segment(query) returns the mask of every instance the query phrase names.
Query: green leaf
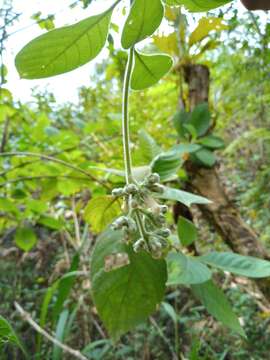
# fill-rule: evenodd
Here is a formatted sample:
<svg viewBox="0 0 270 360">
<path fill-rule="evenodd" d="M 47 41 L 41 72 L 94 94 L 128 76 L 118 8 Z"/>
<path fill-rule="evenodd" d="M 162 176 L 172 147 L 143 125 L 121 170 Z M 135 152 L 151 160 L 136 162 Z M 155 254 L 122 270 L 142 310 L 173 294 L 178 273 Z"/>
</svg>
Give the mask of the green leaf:
<svg viewBox="0 0 270 360">
<path fill-rule="evenodd" d="M 234 331 L 238 333 L 245 338 L 245 333 L 241 326 L 237 317 L 233 312 L 231 307 L 223 292 L 210 280 L 206 283 L 194 285 L 191 286 L 192 290 L 195 295 L 201 302 L 205 307 L 208 312 L 219 321 Z"/>
<path fill-rule="evenodd" d="M 178 6 L 183 5 L 189 10 L 193 12 L 197 12 L 208 11 L 224 5 L 232 1 L 233 0 L 163 0 L 166 5 L 171 6 Z"/>
<path fill-rule="evenodd" d="M 261 278 L 270 276 L 270 261 L 262 260 L 254 257 L 246 256 L 239 255 L 231 252 L 212 252 L 200 257 L 200 261 L 225 271 L 252 278 Z"/>
<path fill-rule="evenodd" d="M 64 309 L 60 315 L 59 320 L 57 324 L 55 336 L 56 339 L 62 343 L 64 342 L 65 336 L 65 330 L 67 323 L 69 315 L 69 313 L 68 309 Z M 52 360 L 61 360 L 62 358 L 62 354 L 63 350 L 58 346 L 55 343 L 53 347 Z"/>
<path fill-rule="evenodd" d="M 167 55 L 161 54 L 149 55 L 143 54 L 135 50 L 135 62 L 134 67 L 132 72 L 131 83 L 131 88 L 134 90 L 142 90 L 147 88 L 157 83 L 161 78 L 167 74 L 173 65 L 173 61 L 171 57 Z"/>
<path fill-rule="evenodd" d="M 193 125 L 196 131 L 198 136 L 201 136 L 205 134 L 208 130 L 210 126 L 211 122 L 211 115 L 209 109 L 209 107 L 207 103 L 201 103 L 195 107 L 191 114 L 190 121 L 189 119 L 189 124 Z"/>
<path fill-rule="evenodd" d="M 43 215 L 39 218 L 38 223 L 43 225 L 51 229 L 56 230 L 60 230 L 64 227 L 64 223 L 59 219 L 56 219 L 53 217 L 45 215 Z"/>
<path fill-rule="evenodd" d="M 123 240 L 123 232 L 107 230 L 98 239 L 91 260 L 91 278 L 93 298 L 99 314 L 110 334 L 116 340 L 123 334 L 142 322 L 152 313 L 156 310 L 157 305 L 161 302 L 165 292 L 165 284 L 167 279 L 166 262 L 163 260 L 155 260 L 147 252 L 135 253 Z M 113 256 L 117 259 L 120 254 L 128 256 L 128 264 L 124 263 L 122 266 L 110 271 L 106 270 L 105 264 L 108 257 Z"/>
<path fill-rule="evenodd" d="M 165 190 L 163 194 L 159 194 L 158 197 L 164 199 L 176 201 L 178 201 L 189 207 L 193 204 L 209 204 L 212 202 L 211 201 L 203 197 L 187 192 L 180 190 L 167 187 L 165 187 Z"/>
<path fill-rule="evenodd" d="M 46 202 L 34 199 L 29 199 L 26 203 L 27 208 L 35 213 L 40 214 L 48 210 L 48 206 Z"/>
<path fill-rule="evenodd" d="M 76 276 L 81 274 L 75 271 L 72 271 L 65 274 L 59 279 L 54 282 L 47 290 L 42 303 L 41 307 L 39 323 L 42 328 L 45 327 L 49 308 L 51 302 L 57 291 L 58 290 L 57 300 L 53 308 L 53 317 L 59 315 L 58 311 L 62 311 L 62 306 L 66 298 L 68 297 Z M 37 347 L 37 359 L 40 359 L 40 352 L 42 340 L 42 335 L 38 332 L 36 341 Z M 79 259 L 78 255 L 75 255 L 72 261 L 71 270 L 75 269 L 74 268 L 74 263 Z M 64 281 L 69 280 L 71 281 Z"/>
<path fill-rule="evenodd" d="M 162 152 L 162 150 L 156 142 L 153 137 L 148 134 L 145 130 L 140 130 L 138 134 L 139 136 L 139 143 L 140 153 L 141 153 L 144 160 L 148 163 L 152 161 L 154 157 L 155 157 Z M 133 169 L 133 173 L 134 175 L 134 171 Z"/>
<path fill-rule="evenodd" d="M 185 156 L 183 155 L 193 153 L 197 151 L 202 147 L 200 145 L 196 144 L 179 144 L 181 145 L 176 145 L 173 147 L 173 151 L 175 151 L 181 156 Z"/>
<path fill-rule="evenodd" d="M 185 127 L 184 125 L 188 123 L 190 119 L 191 115 L 189 112 L 187 112 L 183 109 L 179 111 L 173 116 L 173 123 L 176 130 L 180 138 L 187 138 L 185 137 L 189 135 L 189 133 Z"/>
<path fill-rule="evenodd" d="M 127 49 L 133 46 L 137 43 L 143 40 L 152 35 L 159 26 L 161 22 L 163 17 L 164 9 L 162 4 L 160 0 L 134 0 L 134 1 L 127 19 L 124 26 L 122 34 L 121 43 L 123 48 Z"/>
<path fill-rule="evenodd" d="M 209 150 L 205 148 L 202 148 L 196 152 L 192 154 L 191 159 L 193 161 L 197 163 L 206 167 L 210 168 L 214 166 L 216 162 L 216 158 L 212 151 Z"/>
<path fill-rule="evenodd" d="M 190 245 L 198 239 L 198 234 L 196 226 L 190 221 L 187 219 L 181 216 L 180 215 L 177 225 L 178 236 L 180 241 L 183 246 L 188 246 Z"/>
<path fill-rule="evenodd" d="M 177 324 L 179 320 L 180 316 L 179 317 L 175 310 L 173 306 L 170 303 L 164 302 L 163 301 L 162 305 L 165 311 L 170 317 L 173 320 L 174 324 Z"/>
<path fill-rule="evenodd" d="M 219 137 L 213 135 L 209 135 L 209 136 L 204 137 L 198 140 L 198 143 L 210 149 L 214 149 L 213 150 L 217 149 L 224 148 L 225 145 L 223 139 L 222 139 Z"/>
<path fill-rule="evenodd" d="M 161 181 L 168 181 L 174 179 L 178 170 L 181 166 L 183 163 L 183 161 L 181 157 L 178 152 L 174 151 L 167 151 L 169 152 L 164 152 L 160 154 L 152 161 L 151 166 L 151 172 L 153 173 L 157 173 L 160 175 Z"/>
<path fill-rule="evenodd" d="M 34 247 L 37 241 L 37 238 L 35 233 L 31 228 L 27 227 L 19 227 L 21 228 L 17 228 L 15 235 L 15 242 L 18 247 L 24 251 L 28 252 L 29 251 Z"/>
<path fill-rule="evenodd" d="M 56 301 L 53 307 L 52 312 L 52 318 L 55 322 L 60 313 L 63 309 L 64 303 L 68 297 L 70 293 L 76 279 L 75 273 L 74 272 L 78 269 L 79 263 L 79 255 L 75 254 L 73 258 L 71 263 L 70 268 L 67 274 L 74 274 L 73 276 L 63 277 L 58 281 Z"/>
<path fill-rule="evenodd" d="M 23 344 L 21 342 L 19 338 L 10 324 L 5 318 L 0 315 L 0 347 L 2 343 L 3 344 L 7 343 L 7 342 L 16 346 L 21 349 L 24 354 L 27 359 L 28 357 L 28 356 Z"/>
<path fill-rule="evenodd" d="M 16 66 L 21 78 L 32 79 L 44 78 L 61 74 L 75 69 L 85 64 L 96 57 L 100 52 L 104 46 L 107 38 L 108 30 L 111 17 L 114 6 L 104 12 L 95 16 L 90 17 L 73 25 L 60 28 L 50 31 L 29 42 L 17 55 L 15 61 Z"/>
<path fill-rule="evenodd" d="M 13 202 L 8 199 L 0 197 L 0 210 L 5 212 L 9 212 L 17 216 L 19 215 L 19 212 L 17 208 Z"/>
<path fill-rule="evenodd" d="M 210 270 L 203 264 L 193 257 L 187 256 L 181 253 L 169 253 L 166 260 L 167 260 L 168 274 L 168 279 L 167 286 L 179 285 L 182 284 L 186 285 L 197 284 L 203 283 L 211 279 L 212 274 Z"/>
<path fill-rule="evenodd" d="M 115 197 L 111 196 L 104 195 L 91 199 L 88 203 L 84 210 L 84 218 L 87 223 L 91 225 L 91 227 L 94 232 L 98 233 L 105 229 L 112 221 L 114 219 L 119 215 L 121 211 L 121 207 L 119 201 Z"/>
</svg>

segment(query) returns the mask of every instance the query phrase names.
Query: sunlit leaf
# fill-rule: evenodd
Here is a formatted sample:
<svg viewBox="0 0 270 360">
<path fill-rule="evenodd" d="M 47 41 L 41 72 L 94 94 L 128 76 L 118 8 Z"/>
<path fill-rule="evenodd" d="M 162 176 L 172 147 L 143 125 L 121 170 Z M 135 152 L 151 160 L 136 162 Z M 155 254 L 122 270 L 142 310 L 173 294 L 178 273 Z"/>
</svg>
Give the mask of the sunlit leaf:
<svg viewBox="0 0 270 360">
<path fill-rule="evenodd" d="M 159 26 L 162 20 L 163 16 L 164 10 L 161 0 L 134 0 L 133 4 L 127 19 L 124 26 L 122 34 L 121 42 L 124 49 L 128 49 L 137 43 L 152 35 Z"/>
<path fill-rule="evenodd" d="M 178 6 L 183 5 L 189 10 L 195 12 L 209 11 L 210 10 L 224 5 L 232 1 L 233 0 L 163 0 L 165 4 L 166 4 L 170 6 Z"/>
<path fill-rule="evenodd" d="M 160 153 L 162 152 L 162 150 L 156 142 L 153 137 L 148 134 L 145 130 L 140 130 L 138 134 L 139 138 L 139 142 L 140 148 L 139 146 L 141 157 L 148 163 L 150 163 L 153 159 L 155 157 Z M 134 173 L 134 168 L 133 170 L 133 175 Z"/>
<path fill-rule="evenodd" d="M 143 54 L 135 50 L 135 62 L 132 74 L 131 81 L 131 88 L 134 90 L 142 90 L 147 88 L 157 83 L 162 77 L 168 73 L 172 66 L 173 62 L 170 56 L 161 54 L 149 55 Z"/>
<path fill-rule="evenodd" d="M 15 61 L 16 67 L 21 77 L 28 79 L 33 79 L 44 78 L 61 74 L 75 69 L 85 64 L 96 57 L 104 47 L 107 37 L 109 25 L 113 9 L 113 7 L 103 13 L 88 18 L 73 25 L 60 28 L 50 31 L 29 42 L 17 55 Z"/>
<path fill-rule="evenodd" d="M 56 230 L 61 230 L 59 229 L 63 228 L 64 224 L 60 219 L 57 219 L 53 217 L 47 215 L 43 215 L 39 218 L 38 223 L 43 225 L 51 229 Z"/>
<path fill-rule="evenodd" d="M 154 35 L 153 37 L 153 41 L 154 43 L 160 51 L 167 53 L 171 55 L 177 56 L 179 55 L 179 51 L 177 41 L 177 36 L 175 32 L 172 33 L 168 35 L 158 36 L 160 35 Z"/>
<path fill-rule="evenodd" d="M 196 43 L 201 41 L 207 36 L 208 36 L 211 31 L 220 31 L 224 30 L 228 28 L 228 26 L 223 23 L 223 19 L 222 18 L 212 17 L 205 17 L 201 19 L 200 18 L 198 26 L 195 29 L 191 34 L 189 38 L 189 45 L 191 46 Z"/>
<path fill-rule="evenodd" d="M 121 210 L 119 201 L 115 198 L 111 196 L 105 196 L 101 196 L 91 199 L 87 205 L 84 211 L 84 217 L 85 221 L 89 224 L 94 232 L 98 233 L 105 229 L 112 221 L 115 218 L 120 214 Z"/>
<path fill-rule="evenodd" d="M 35 245 L 37 241 L 37 238 L 35 233 L 31 228 L 27 227 L 18 227 L 15 234 L 15 241 L 17 246 L 24 251 L 30 251 Z"/>
</svg>

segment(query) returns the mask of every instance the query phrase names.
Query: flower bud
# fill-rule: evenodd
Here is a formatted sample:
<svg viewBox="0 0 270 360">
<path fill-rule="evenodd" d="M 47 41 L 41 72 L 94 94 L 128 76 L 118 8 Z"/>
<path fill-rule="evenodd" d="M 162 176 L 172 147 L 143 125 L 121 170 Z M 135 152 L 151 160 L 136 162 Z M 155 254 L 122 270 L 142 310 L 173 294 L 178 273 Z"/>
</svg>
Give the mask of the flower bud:
<svg viewBox="0 0 270 360">
<path fill-rule="evenodd" d="M 139 205 L 138 201 L 136 199 L 132 199 L 130 202 L 130 207 L 133 209 L 137 209 Z"/>
<path fill-rule="evenodd" d="M 123 196 L 124 195 L 124 191 L 123 188 L 116 188 L 112 190 L 112 196 L 117 197 Z"/>
<path fill-rule="evenodd" d="M 149 175 L 147 179 L 147 181 L 149 184 L 153 184 L 161 182 L 160 181 L 160 175 L 157 173 L 153 173 Z"/>
<path fill-rule="evenodd" d="M 134 184 L 129 184 L 127 185 L 126 185 L 124 189 L 124 193 L 128 195 L 133 195 L 138 193 L 138 187 Z"/>
<path fill-rule="evenodd" d="M 144 239 L 140 238 L 142 239 L 140 239 L 133 244 L 133 248 L 134 252 L 138 253 L 140 251 L 145 249 L 145 243 Z"/>
<path fill-rule="evenodd" d="M 128 226 L 129 219 L 127 217 L 123 216 L 120 217 L 113 222 L 111 226 L 114 230 L 118 230 L 124 227 L 124 226 Z"/>
<path fill-rule="evenodd" d="M 167 229 L 162 229 L 157 231 L 157 235 L 158 235 L 164 238 L 168 238 L 171 234 L 171 233 L 170 229 L 166 228 Z"/>
<path fill-rule="evenodd" d="M 160 205 L 160 210 L 161 214 L 166 214 L 168 211 L 168 206 L 166 205 Z"/>
<path fill-rule="evenodd" d="M 166 217 L 164 215 L 160 214 L 160 215 L 155 216 L 155 221 L 158 223 L 156 224 L 163 225 L 166 223 Z"/>
</svg>

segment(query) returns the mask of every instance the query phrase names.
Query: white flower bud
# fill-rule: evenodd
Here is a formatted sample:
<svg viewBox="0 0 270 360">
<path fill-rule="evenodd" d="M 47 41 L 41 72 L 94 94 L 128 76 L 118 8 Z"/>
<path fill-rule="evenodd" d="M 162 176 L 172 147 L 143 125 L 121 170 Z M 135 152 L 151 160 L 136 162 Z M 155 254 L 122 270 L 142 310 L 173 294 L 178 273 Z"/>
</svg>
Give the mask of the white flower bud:
<svg viewBox="0 0 270 360">
<path fill-rule="evenodd" d="M 123 188 L 115 188 L 117 189 L 113 189 L 112 192 L 112 196 L 117 197 L 123 196 L 124 195 L 124 191 Z"/>
<path fill-rule="evenodd" d="M 149 175 L 147 179 L 147 181 L 149 184 L 153 184 L 161 182 L 160 181 L 160 175 L 157 173 L 153 173 Z"/>
<path fill-rule="evenodd" d="M 126 185 L 124 189 L 124 193 L 128 195 L 133 195 L 138 193 L 138 187 L 134 184 L 129 184 L 127 185 Z"/>
<path fill-rule="evenodd" d="M 145 249 L 145 243 L 144 239 L 140 238 L 142 239 L 140 239 L 133 244 L 133 248 L 134 252 L 138 253 L 140 251 Z"/>
</svg>

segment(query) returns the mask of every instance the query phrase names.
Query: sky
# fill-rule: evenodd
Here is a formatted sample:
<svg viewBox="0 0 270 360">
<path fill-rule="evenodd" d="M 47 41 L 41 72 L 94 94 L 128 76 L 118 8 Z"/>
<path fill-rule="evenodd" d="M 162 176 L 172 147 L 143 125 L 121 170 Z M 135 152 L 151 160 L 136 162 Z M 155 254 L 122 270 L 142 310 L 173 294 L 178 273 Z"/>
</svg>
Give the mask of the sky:
<svg viewBox="0 0 270 360">
<path fill-rule="evenodd" d="M 68 5 L 72 4 L 76 0 L 13 0 L 14 10 L 21 14 L 18 21 L 7 31 L 10 35 L 6 43 L 6 50 L 4 54 L 4 62 L 8 68 L 8 74 L 6 87 L 12 92 L 15 100 L 19 100 L 23 102 L 31 100 L 32 88 L 38 87 L 41 90 L 45 88 L 54 93 L 57 102 L 71 101 L 76 102 L 78 98 L 78 93 L 77 89 L 81 86 L 90 84 L 90 77 L 96 63 L 103 59 L 108 55 L 105 48 L 95 60 L 71 72 L 54 77 L 40 80 L 30 80 L 20 79 L 15 67 L 14 62 L 15 57 L 22 47 L 34 38 L 45 32 L 30 17 L 35 13 L 41 11 L 43 17 L 50 14 L 55 14 L 55 23 L 56 27 L 75 23 L 89 16 L 100 13 L 108 8 L 114 1 L 112 0 L 104 0 L 94 1 L 87 9 L 83 9 L 80 5 L 70 10 Z M 112 21 L 121 27 L 125 19 L 117 8 L 113 15 Z M 241 11 L 242 7 L 239 3 L 239 8 Z M 5 0 L 0 0 L 0 5 Z"/>
</svg>

